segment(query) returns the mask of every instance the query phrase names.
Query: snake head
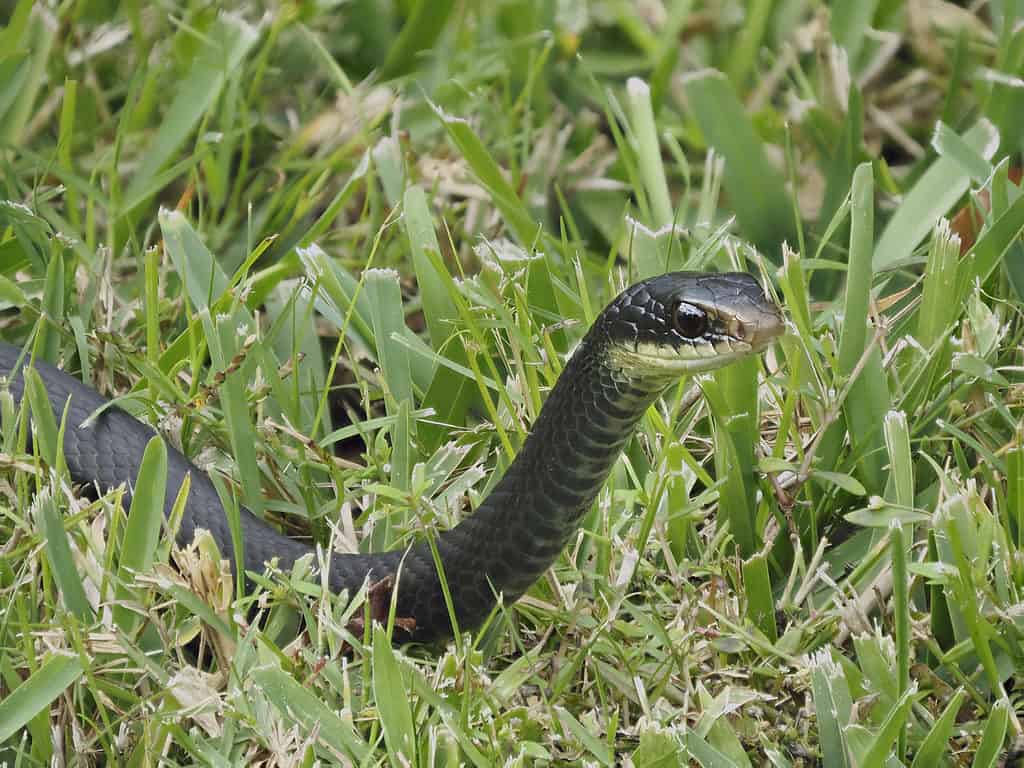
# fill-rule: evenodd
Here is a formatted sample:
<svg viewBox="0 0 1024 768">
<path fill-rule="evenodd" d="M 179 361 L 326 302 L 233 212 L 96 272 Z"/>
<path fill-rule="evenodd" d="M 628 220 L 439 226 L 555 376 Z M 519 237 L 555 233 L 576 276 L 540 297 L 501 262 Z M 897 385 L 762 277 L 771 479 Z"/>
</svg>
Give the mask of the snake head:
<svg viewBox="0 0 1024 768">
<path fill-rule="evenodd" d="M 595 325 L 605 334 L 611 355 L 622 364 L 651 375 L 659 373 L 672 377 L 719 368 L 737 359 L 762 351 L 773 343 L 786 330 L 781 310 L 766 294 L 755 278 L 744 272 L 719 273 L 674 272 L 657 276 L 632 285 L 609 304 Z"/>
</svg>

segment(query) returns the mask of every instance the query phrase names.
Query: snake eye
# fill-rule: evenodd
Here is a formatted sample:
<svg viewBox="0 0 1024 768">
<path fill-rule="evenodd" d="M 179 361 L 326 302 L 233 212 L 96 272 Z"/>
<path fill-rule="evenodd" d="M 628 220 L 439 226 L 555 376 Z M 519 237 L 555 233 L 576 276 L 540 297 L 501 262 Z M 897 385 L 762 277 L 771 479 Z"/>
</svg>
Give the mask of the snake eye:
<svg viewBox="0 0 1024 768">
<path fill-rule="evenodd" d="M 675 307 L 672 313 L 672 320 L 675 330 L 688 339 L 695 339 L 705 334 L 709 328 L 709 319 L 707 313 L 694 305 L 683 302 L 679 302 Z"/>
</svg>

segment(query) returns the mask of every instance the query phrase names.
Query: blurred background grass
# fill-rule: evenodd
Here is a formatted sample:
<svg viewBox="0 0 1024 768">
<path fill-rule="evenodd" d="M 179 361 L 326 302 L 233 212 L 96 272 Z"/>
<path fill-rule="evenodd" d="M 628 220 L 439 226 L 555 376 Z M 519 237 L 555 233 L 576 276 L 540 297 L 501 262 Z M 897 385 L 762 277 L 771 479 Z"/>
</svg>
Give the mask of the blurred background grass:
<svg viewBox="0 0 1024 768">
<path fill-rule="evenodd" d="M 1020 735 L 1020 671 L 1024 666 L 1024 457 L 1020 422 L 1024 204 L 1018 191 L 1024 97 L 1024 29 L 1018 2 L 750 0 L 433 0 L 149 5 L 88 1 L 0 3 L 0 335 L 74 371 L 163 432 L 216 478 L 230 509 L 237 502 L 324 546 L 377 551 L 452 525 L 481 500 L 519 447 L 566 355 L 604 303 L 626 282 L 670 269 L 745 269 L 759 274 L 786 305 L 793 332 L 768 356 L 681 386 L 649 413 L 572 546 L 521 602 L 445 649 L 391 649 L 385 629 L 349 632 L 364 596 L 330 596 L 297 572 L 268 574 L 258 595 L 244 596 L 208 551 L 173 552 L 153 490 L 123 510 L 117 492 L 88 502 L 59 481 L 59 423 L 41 423 L 31 450 L 9 399 L 0 395 L 0 756 L 12 764 L 538 764 L 920 766 L 996 766 Z M 145 485 L 160 484 L 161 453 L 151 449 Z"/>
</svg>

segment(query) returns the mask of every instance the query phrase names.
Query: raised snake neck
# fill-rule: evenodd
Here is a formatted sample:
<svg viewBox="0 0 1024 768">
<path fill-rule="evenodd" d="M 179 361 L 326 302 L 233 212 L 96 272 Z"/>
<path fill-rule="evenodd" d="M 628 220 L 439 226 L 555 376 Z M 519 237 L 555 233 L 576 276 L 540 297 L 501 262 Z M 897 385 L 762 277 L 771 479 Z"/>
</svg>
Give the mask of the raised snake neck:
<svg viewBox="0 0 1024 768">
<path fill-rule="evenodd" d="M 642 415 L 667 385 L 679 378 L 634 369 L 611 352 L 631 335 L 634 347 L 663 333 L 663 322 L 644 313 L 665 310 L 640 283 L 624 292 L 599 316 L 563 370 L 515 460 L 477 510 L 457 526 L 434 537 L 460 630 L 477 627 L 492 610 L 499 592 L 508 604 L 518 598 L 550 565 L 576 530 Z M 90 422 L 86 420 L 108 401 L 81 381 L 44 362 L 35 362 L 58 420 L 70 397 L 63 447 L 71 478 L 105 490 L 135 482 L 145 447 L 156 432 L 122 410 L 110 406 Z M 399 574 L 396 615 L 411 629 L 410 639 L 426 642 L 450 637 L 452 626 L 429 542 L 423 539 L 407 548 L 380 553 L 331 555 L 328 576 L 331 589 L 355 594 L 367 581 L 376 582 Z M 212 481 L 169 444 L 165 514 L 169 514 L 186 474 L 191 473 L 191 488 L 176 540 L 183 545 L 192 541 L 197 528 L 209 529 L 223 556 L 233 559 L 232 539 L 225 512 Z M 260 573 L 273 558 L 285 572 L 299 558 L 314 551 L 310 544 L 288 538 L 244 508 L 240 509 L 245 570 Z M 733 292 L 728 280 L 738 281 L 738 299 L 760 304 L 766 316 L 778 311 L 762 297 L 752 277 L 737 275 L 695 275 L 702 286 Z M 0 342 L 0 377 L 14 369 L 22 350 Z M 17 402 L 22 398 L 21 374 L 14 376 L 9 386 Z"/>
</svg>

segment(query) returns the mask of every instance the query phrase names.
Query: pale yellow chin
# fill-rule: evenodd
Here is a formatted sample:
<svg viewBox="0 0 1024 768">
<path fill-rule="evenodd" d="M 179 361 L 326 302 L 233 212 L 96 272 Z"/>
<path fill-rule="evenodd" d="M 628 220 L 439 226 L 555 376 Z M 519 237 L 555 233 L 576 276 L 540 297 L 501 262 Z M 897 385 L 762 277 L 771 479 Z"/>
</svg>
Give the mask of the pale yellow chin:
<svg viewBox="0 0 1024 768">
<path fill-rule="evenodd" d="M 718 342 L 714 344 L 699 344 L 694 347 L 684 346 L 677 349 L 649 343 L 639 343 L 635 349 L 631 346 L 614 346 L 610 353 L 613 361 L 626 368 L 638 371 L 644 371 L 646 376 L 662 372 L 668 378 L 714 370 L 751 354 L 754 350 L 753 346 L 745 341 L 731 340 Z"/>
</svg>

